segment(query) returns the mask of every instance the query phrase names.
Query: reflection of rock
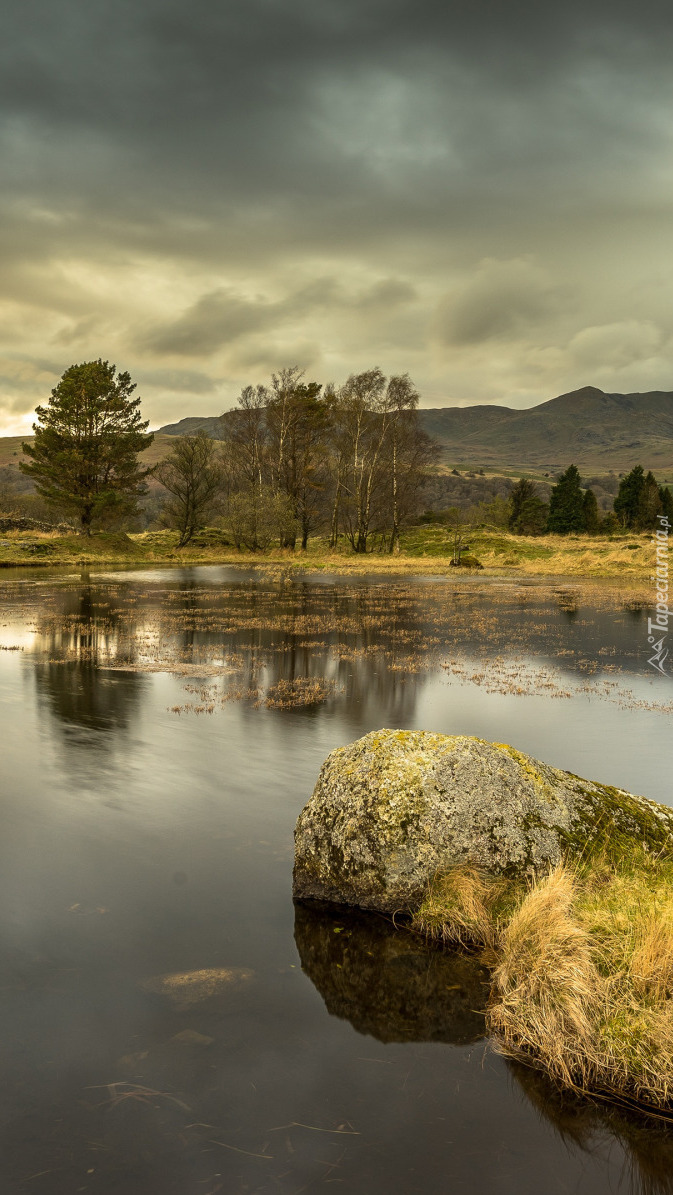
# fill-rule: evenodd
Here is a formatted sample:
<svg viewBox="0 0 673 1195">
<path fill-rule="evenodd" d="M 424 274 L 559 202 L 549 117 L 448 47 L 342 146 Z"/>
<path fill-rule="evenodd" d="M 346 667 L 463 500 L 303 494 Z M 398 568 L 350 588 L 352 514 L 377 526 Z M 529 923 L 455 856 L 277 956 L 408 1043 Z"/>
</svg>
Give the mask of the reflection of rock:
<svg viewBox="0 0 673 1195">
<path fill-rule="evenodd" d="M 253 972 L 244 968 L 214 968 L 186 972 L 161 975 L 142 981 L 143 990 L 167 997 L 177 1008 L 184 1009 L 218 995 L 223 991 L 237 988 L 252 978 Z"/>
<path fill-rule="evenodd" d="M 597 849 L 607 840 L 644 841 L 655 849 L 672 845 L 673 809 L 553 768 L 508 746 L 469 737 L 381 729 L 331 753 L 323 765 L 313 794 L 298 819 L 295 834 L 294 896 L 329 900 L 387 912 L 416 909 L 436 873 L 469 861 L 492 872 L 537 873 L 561 861 L 563 854 Z"/>
<path fill-rule="evenodd" d="M 439 1041 L 458 1044 L 473 1041 L 484 1035 L 484 1016 L 478 1011 L 484 1007 L 488 989 L 486 972 L 473 957 L 441 951 L 403 929 L 395 929 L 379 917 L 349 910 L 336 910 L 331 906 L 295 904 L 295 938 L 303 969 L 324 999 L 329 1014 L 349 1020 L 356 1030 L 384 1042 Z"/>
</svg>

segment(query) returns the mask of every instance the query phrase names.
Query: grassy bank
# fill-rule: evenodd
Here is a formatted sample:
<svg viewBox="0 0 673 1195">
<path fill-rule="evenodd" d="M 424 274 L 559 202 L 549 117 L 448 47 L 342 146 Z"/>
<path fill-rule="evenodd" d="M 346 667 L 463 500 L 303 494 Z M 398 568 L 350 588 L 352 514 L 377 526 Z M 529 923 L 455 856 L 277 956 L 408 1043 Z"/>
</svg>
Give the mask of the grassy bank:
<svg viewBox="0 0 673 1195">
<path fill-rule="evenodd" d="M 655 855 L 637 844 L 630 852 L 611 858 L 605 856 L 573 866 L 562 866 L 527 887 L 461 868 L 437 880 L 416 917 L 416 928 L 435 938 L 480 949 L 493 974 L 488 1013 L 489 1027 L 504 1052 L 544 1069 L 562 1088 L 598 1093 L 658 1110 L 671 1108 L 673 1101 L 673 855 Z"/>
<path fill-rule="evenodd" d="M 330 550 L 325 540 L 315 537 L 305 553 L 277 549 L 262 553 L 238 552 L 221 532 L 209 529 L 199 534 L 187 548 L 178 549 L 176 532 L 164 531 L 137 533 L 100 533 L 88 537 L 27 532 L 6 532 L 0 536 L 0 566 L 33 565 L 139 564 L 144 563 L 189 564 L 226 563 L 249 567 L 281 565 L 289 569 L 355 574 L 362 573 L 419 575 L 423 574 L 456 575 L 451 563 L 451 536 L 443 527 L 433 525 L 411 528 L 403 534 L 400 555 L 375 552 L 357 556 L 345 546 L 339 551 Z M 653 553 L 649 535 L 614 537 L 559 536 L 523 537 L 481 529 L 470 538 L 470 555 L 481 563 L 480 575 L 569 576 L 641 581 L 649 578 L 652 569 Z"/>
</svg>

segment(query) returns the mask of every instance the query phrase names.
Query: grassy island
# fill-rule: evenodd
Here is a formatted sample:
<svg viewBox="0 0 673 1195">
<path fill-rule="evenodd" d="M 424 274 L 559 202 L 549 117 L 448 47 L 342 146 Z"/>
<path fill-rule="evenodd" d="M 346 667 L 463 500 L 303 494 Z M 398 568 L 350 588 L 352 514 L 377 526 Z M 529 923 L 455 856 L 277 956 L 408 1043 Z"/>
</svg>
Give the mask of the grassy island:
<svg viewBox="0 0 673 1195">
<path fill-rule="evenodd" d="M 561 1088 L 604 1095 L 652 1110 L 673 1114 L 673 809 L 646 798 L 560 770 L 504 744 L 467 736 L 383 729 L 333 751 L 324 761 L 314 790 L 296 822 L 293 890 L 296 898 L 326 900 L 372 910 L 394 917 L 407 914 L 415 931 L 442 944 L 477 950 L 491 977 L 486 1024 L 501 1050 L 545 1071 Z"/>
<path fill-rule="evenodd" d="M 602 852 L 597 858 L 559 866 L 527 885 L 463 867 L 437 879 L 414 919 L 416 928 L 435 939 L 479 950 L 493 977 L 487 1023 L 502 1051 L 540 1067 L 564 1088 L 596 1093 L 656 1110 L 670 1109 L 673 1098 L 673 851 L 654 852 L 637 842 L 629 849 Z"/>
</svg>

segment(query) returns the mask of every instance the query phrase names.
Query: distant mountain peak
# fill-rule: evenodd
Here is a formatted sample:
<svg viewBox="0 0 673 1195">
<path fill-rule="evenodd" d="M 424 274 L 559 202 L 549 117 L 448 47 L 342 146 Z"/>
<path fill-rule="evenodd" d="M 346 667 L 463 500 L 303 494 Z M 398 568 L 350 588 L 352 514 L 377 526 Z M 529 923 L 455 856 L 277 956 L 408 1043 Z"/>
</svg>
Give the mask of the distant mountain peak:
<svg viewBox="0 0 673 1195">
<path fill-rule="evenodd" d="M 587 386 L 581 387 L 574 391 L 570 392 L 560 397 L 565 397 L 572 396 L 576 397 L 583 396 L 602 396 L 606 393 L 599 388 L 588 385 Z"/>
</svg>

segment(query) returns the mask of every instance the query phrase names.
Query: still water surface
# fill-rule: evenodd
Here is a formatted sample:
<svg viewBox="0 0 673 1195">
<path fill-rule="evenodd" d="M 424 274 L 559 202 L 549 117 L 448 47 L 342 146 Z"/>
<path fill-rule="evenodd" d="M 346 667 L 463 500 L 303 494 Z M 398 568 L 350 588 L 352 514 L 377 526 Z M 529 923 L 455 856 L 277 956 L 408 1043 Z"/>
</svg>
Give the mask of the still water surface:
<svg viewBox="0 0 673 1195">
<path fill-rule="evenodd" d="M 218 568 L 94 574 L 5 573 L 0 582 L 0 681 L 3 775 L 0 883 L 2 1190 L 6 1192 L 197 1195 L 338 1190 L 356 1195 L 458 1191 L 499 1195 L 673 1191 L 673 1144 L 666 1133 L 601 1110 L 559 1100 L 539 1077 L 494 1055 L 483 1035 L 484 975 L 472 959 L 436 952 L 377 917 L 292 904 L 292 828 L 329 750 L 382 725 L 469 734 L 511 743 L 556 765 L 669 802 L 673 683 L 647 669 L 643 604 L 600 587 L 544 583 L 267 577 Z"/>
</svg>

